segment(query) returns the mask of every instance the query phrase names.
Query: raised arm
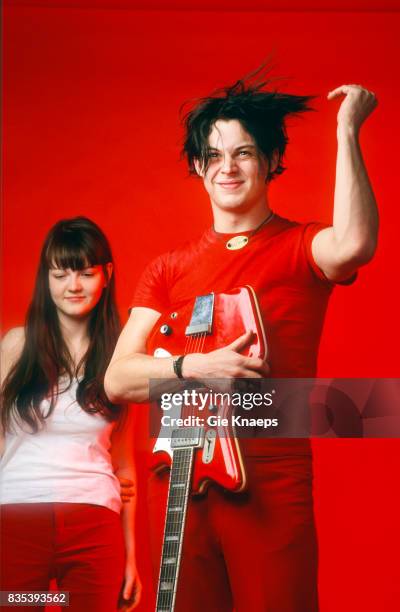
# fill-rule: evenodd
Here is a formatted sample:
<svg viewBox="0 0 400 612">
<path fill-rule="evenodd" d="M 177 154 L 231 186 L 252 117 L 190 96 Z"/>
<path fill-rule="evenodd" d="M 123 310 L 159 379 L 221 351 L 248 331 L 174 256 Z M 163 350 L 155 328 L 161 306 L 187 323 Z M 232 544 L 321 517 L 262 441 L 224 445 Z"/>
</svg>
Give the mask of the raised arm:
<svg viewBox="0 0 400 612">
<path fill-rule="evenodd" d="M 332 227 L 324 229 L 315 236 L 312 245 L 312 250 L 315 261 L 329 279 L 336 281 L 344 280 L 352 276 L 357 269 L 371 260 L 376 249 L 378 230 L 378 214 L 375 199 L 362 156 L 359 140 L 360 127 L 378 104 L 374 94 L 358 85 L 342 85 L 328 94 L 328 99 L 331 100 L 341 96 L 345 96 L 339 110 L 337 132 L 338 142 L 333 221 Z"/>
</svg>

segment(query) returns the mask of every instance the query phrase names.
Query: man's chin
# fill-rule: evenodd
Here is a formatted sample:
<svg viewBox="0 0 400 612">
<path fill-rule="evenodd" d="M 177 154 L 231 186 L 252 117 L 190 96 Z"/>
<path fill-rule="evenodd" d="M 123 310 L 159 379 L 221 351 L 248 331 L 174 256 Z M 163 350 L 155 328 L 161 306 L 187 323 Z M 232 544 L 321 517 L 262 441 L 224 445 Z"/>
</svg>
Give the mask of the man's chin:
<svg viewBox="0 0 400 612">
<path fill-rule="evenodd" d="M 239 212 L 248 210 L 248 204 L 244 198 L 232 195 L 223 198 L 219 198 L 215 203 L 215 204 L 219 209 L 229 211 L 237 211 Z"/>
</svg>

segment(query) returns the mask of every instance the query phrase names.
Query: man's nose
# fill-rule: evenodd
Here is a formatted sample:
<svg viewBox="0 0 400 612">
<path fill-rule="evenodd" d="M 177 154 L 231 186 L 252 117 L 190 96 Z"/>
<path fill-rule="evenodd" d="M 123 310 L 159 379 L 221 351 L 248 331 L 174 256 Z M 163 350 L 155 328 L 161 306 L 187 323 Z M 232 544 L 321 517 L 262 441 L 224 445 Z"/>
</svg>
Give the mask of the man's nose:
<svg viewBox="0 0 400 612">
<path fill-rule="evenodd" d="M 221 171 L 225 173 L 230 173 L 235 172 L 237 168 L 235 158 L 228 154 L 225 154 L 223 158 L 222 164 Z"/>
</svg>

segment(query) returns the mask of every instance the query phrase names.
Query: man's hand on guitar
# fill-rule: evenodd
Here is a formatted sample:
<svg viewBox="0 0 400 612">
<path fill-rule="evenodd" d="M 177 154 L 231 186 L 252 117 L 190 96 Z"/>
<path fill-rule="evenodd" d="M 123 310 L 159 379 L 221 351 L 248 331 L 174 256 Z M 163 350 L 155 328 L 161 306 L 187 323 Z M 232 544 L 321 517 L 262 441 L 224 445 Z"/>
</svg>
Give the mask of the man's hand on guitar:
<svg viewBox="0 0 400 612">
<path fill-rule="evenodd" d="M 248 331 L 230 344 L 222 348 L 206 353 L 193 353 L 186 355 L 183 363 L 182 370 L 184 378 L 192 378 L 202 380 L 216 378 L 260 378 L 267 377 L 270 371 L 269 367 L 265 361 L 259 358 L 247 357 L 241 354 L 241 351 L 247 347 L 251 342 L 253 337 L 253 331 Z"/>
</svg>

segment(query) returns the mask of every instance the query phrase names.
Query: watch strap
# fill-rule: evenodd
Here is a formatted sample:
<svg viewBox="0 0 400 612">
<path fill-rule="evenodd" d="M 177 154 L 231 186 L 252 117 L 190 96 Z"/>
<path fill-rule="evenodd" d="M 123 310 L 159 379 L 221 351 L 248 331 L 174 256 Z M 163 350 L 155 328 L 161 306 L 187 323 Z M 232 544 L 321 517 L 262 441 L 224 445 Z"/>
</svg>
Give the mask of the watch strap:
<svg viewBox="0 0 400 612">
<path fill-rule="evenodd" d="M 183 379 L 182 368 L 183 361 L 185 356 L 181 355 L 173 359 L 173 368 L 174 372 L 179 379 Z"/>
</svg>

